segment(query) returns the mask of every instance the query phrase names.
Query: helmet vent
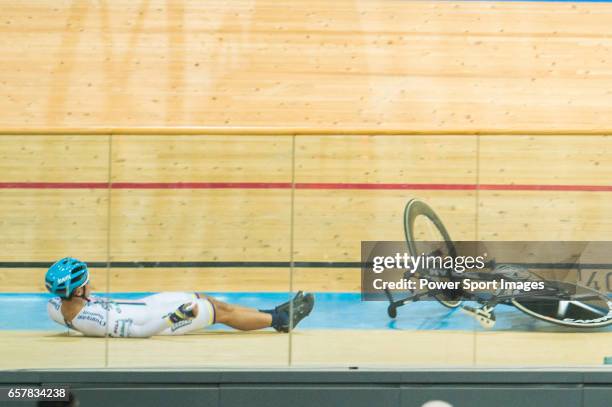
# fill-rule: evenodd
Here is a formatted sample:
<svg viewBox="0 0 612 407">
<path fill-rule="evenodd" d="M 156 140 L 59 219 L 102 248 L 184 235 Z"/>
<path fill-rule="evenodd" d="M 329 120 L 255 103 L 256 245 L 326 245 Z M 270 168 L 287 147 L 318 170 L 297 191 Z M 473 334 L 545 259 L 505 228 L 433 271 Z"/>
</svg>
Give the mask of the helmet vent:
<svg viewBox="0 0 612 407">
<path fill-rule="evenodd" d="M 72 270 L 71 274 L 76 274 L 83 270 L 85 268 L 84 265 L 80 265 L 76 267 Z"/>
</svg>

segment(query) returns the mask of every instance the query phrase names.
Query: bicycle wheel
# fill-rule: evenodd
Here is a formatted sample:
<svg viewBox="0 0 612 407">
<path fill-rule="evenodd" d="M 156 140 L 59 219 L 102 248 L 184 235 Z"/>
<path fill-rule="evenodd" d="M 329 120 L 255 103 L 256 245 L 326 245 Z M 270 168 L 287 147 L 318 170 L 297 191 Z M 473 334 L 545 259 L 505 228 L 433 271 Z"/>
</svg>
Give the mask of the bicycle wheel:
<svg viewBox="0 0 612 407">
<path fill-rule="evenodd" d="M 546 286 L 549 290 L 558 292 L 561 298 L 539 298 L 535 297 L 529 298 L 514 298 L 510 301 L 516 308 L 528 315 L 540 320 L 567 327 L 582 328 L 594 328 L 606 326 L 612 324 L 612 303 L 607 295 L 590 288 L 567 282 L 547 281 Z"/>
<path fill-rule="evenodd" d="M 457 257 L 456 248 L 442 222 L 432 208 L 422 201 L 417 199 L 412 199 L 407 204 L 404 211 L 404 230 L 409 253 L 412 256 L 429 255 L 434 252 L 439 256 L 446 256 Z M 453 308 L 459 307 L 462 301 L 458 299 L 459 293 L 449 290 L 434 295 L 433 297 L 446 307 Z M 451 271 L 447 270 L 438 278 L 449 281 L 451 278 Z"/>
</svg>

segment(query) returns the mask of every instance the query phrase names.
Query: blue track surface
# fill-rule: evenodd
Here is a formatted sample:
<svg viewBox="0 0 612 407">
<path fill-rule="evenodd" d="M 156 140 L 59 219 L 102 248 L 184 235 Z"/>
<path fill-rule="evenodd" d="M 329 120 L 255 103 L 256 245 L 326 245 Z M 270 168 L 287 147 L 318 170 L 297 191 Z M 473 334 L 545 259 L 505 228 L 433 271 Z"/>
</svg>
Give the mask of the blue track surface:
<svg viewBox="0 0 612 407">
<path fill-rule="evenodd" d="M 410 304 L 398 309 L 398 317 L 393 321 L 386 314 L 387 302 L 362 302 L 360 293 L 315 293 L 316 302 L 313 313 L 300 324 L 300 329 L 348 329 L 445 330 L 484 331 L 473 319 L 458 310 L 450 310 L 433 301 L 423 301 Z M 51 320 L 47 315 L 46 304 L 51 294 L 0 294 L 0 329 L 11 330 L 44 330 L 61 331 L 66 329 Z M 512 307 L 498 306 L 496 310 L 497 322 L 494 331 L 556 331 L 571 332 L 568 328 L 560 327 L 533 319 Z M 287 300 L 290 296 L 286 293 L 207 293 L 223 301 L 261 309 L 270 308 Z M 108 296 L 117 299 L 137 299 L 153 293 L 118 293 Z M 228 329 L 218 324 L 209 329 L 217 330 Z M 606 327 L 599 330 L 612 331 L 612 327 Z M 597 330 L 587 329 L 578 332 L 593 332 Z"/>
</svg>

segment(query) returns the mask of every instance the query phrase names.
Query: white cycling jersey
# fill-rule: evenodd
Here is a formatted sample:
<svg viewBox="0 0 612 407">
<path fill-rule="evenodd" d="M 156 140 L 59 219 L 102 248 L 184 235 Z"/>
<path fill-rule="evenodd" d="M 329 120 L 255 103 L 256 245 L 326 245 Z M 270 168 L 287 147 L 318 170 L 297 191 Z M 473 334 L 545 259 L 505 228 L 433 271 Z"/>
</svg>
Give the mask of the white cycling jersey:
<svg viewBox="0 0 612 407">
<path fill-rule="evenodd" d="M 80 332 L 86 336 L 101 337 L 105 336 L 118 337 L 149 337 L 155 335 L 179 335 L 204 328 L 214 323 L 214 306 L 205 298 L 200 298 L 196 293 L 172 292 L 167 292 L 148 296 L 138 300 L 115 300 L 93 295 L 72 321 L 66 321 L 61 312 L 61 300 L 58 296 L 53 298 L 48 302 L 47 309 L 50 317 L 59 324 Z M 170 325 L 166 316 L 175 311 L 181 305 L 195 300 L 198 304 L 198 316 L 193 319 L 183 321 Z"/>
</svg>

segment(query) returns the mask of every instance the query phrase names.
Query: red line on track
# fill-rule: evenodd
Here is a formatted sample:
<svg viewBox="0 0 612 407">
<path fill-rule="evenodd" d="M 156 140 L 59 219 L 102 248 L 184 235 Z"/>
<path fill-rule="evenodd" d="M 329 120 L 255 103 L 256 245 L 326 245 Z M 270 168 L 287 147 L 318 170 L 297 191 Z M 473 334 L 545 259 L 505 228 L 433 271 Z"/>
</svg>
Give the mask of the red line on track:
<svg viewBox="0 0 612 407">
<path fill-rule="evenodd" d="M 112 183 L 112 188 L 115 189 L 291 189 L 291 183 L 255 182 L 192 182 L 154 183 L 130 182 L 119 182 L 117 183 Z"/>
<path fill-rule="evenodd" d="M 291 189 L 291 183 L 269 183 L 265 182 L 261 183 L 253 182 L 175 182 L 165 183 L 131 182 L 118 182 L 110 184 L 103 182 L 65 182 L 61 183 L 55 182 L 5 182 L 0 184 L 0 189 L 105 189 L 109 188 L 116 189 Z"/>
<path fill-rule="evenodd" d="M 420 183 L 296 183 L 296 189 L 313 189 L 336 190 L 354 189 L 357 190 L 476 190 L 477 188 L 475 184 L 442 184 Z"/>
<path fill-rule="evenodd" d="M 295 183 L 296 189 L 326 190 L 449 190 L 472 191 L 478 190 L 499 191 L 558 191 L 591 192 L 612 192 L 612 185 L 553 185 L 531 184 L 480 184 L 412 183 Z M 155 182 L 119 182 L 110 184 L 103 182 L 0 182 L 0 189 L 105 189 L 109 187 L 113 189 L 290 189 L 292 184 L 288 182 L 169 182 L 165 183 Z"/>
<path fill-rule="evenodd" d="M 522 184 L 481 184 L 479 190 L 493 190 L 502 191 L 506 190 L 511 191 L 569 191 L 592 192 L 612 192 L 612 185 L 544 185 Z"/>
<path fill-rule="evenodd" d="M 109 184 L 101 182 L 30 182 L 2 182 L 0 185 L 0 189 L 103 189 L 108 188 Z"/>
</svg>

